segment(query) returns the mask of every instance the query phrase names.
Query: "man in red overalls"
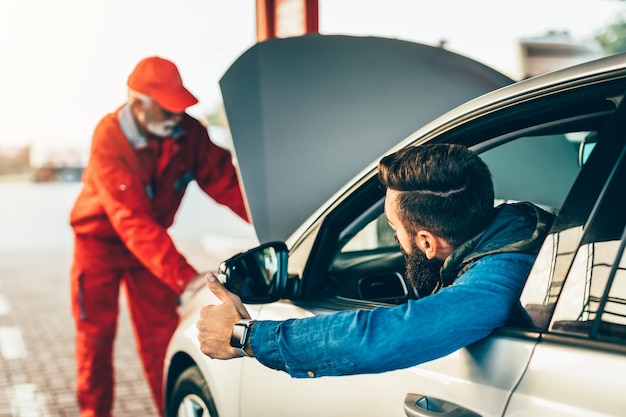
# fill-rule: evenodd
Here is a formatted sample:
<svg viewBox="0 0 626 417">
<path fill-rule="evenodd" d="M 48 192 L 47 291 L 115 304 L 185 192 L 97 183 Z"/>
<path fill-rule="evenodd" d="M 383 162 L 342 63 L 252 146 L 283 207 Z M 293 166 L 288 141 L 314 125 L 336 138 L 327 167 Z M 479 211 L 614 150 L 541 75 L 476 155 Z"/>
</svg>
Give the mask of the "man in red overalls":
<svg viewBox="0 0 626 417">
<path fill-rule="evenodd" d="M 114 384 L 113 349 L 118 313 L 119 288 L 125 288 L 138 350 L 154 400 L 161 415 L 163 404 L 162 380 L 165 351 L 179 320 L 177 309 L 178 299 L 188 283 L 199 274 L 177 250 L 167 230 L 172 223 L 188 183 L 194 179 L 203 191 L 217 202 L 227 206 L 244 219 L 248 217 L 232 158 L 228 151 L 212 143 L 205 126 L 185 112 L 186 108 L 197 103 L 197 99 L 185 88 L 175 63 L 159 57 L 148 57 L 139 62 L 128 78 L 129 96 L 128 102 L 102 119 L 95 129 L 92 142 L 90 159 L 83 176 L 83 187 L 71 212 L 70 220 L 75 236 L 71 281 L 72 310 L 76 327 L 77 392 L 81 417 L 111 417 Z"/>
</svg>

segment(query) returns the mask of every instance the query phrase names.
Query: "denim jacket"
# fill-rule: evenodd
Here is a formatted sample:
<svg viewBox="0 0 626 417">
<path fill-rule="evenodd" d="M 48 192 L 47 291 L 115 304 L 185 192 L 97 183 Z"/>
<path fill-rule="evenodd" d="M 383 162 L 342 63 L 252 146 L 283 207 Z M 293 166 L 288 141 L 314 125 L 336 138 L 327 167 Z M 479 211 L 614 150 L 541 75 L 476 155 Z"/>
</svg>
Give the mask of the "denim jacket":
<svg viewBox="0 0 626 417">
<path fill-rule="evenodd" d="M 348 310 L 326 315 L 282 321 L 258 321 L 251 332 L 250 344 L 256 358 L 265 366 L 287 372 L 293 377 L 315 377 L 384 372 L 414 366 L 449 354 L 487 336 L 495 329 L 505 324 L 518 302 L 521 291 L 552 220 L 550 214 L 529 203 L 499 205 L 493 221 L 484 232 L 457 248 L 446 260 L 442 269 L 443 286 L 432 295 L 392 307 L 378 307 L 371 310 Z"/>
</svg>

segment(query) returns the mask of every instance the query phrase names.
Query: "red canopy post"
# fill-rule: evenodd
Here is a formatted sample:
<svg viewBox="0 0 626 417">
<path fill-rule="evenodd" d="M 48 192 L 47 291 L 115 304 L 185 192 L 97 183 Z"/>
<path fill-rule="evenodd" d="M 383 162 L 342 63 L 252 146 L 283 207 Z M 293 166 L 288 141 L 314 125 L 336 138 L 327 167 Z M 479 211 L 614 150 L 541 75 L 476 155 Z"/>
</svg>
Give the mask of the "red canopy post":
<svg viewBox="0 0 626 417">
<path fill-rule="evenodd" d="M 256 0 L 256 7 L 257 33 L 257 41 L 259 42 L 272 38 L 282 38 L 296 36 L 300 36 L 309 33 L 318 33 L 319 27 L 319 9 L 318 0 Z"/>
</svg>

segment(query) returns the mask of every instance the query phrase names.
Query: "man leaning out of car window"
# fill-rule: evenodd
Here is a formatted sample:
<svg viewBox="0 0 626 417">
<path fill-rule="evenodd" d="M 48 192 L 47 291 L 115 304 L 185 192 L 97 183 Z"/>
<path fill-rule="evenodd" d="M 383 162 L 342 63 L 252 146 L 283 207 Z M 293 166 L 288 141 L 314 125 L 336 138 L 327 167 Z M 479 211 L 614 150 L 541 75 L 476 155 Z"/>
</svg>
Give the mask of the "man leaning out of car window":
<svg viewBox="0 0 626 417">
<path fill-rule="evenodd" d="M 230 345 L 231 333 L 239 321 L 251 318 L 238 297 L 225 289 L 214 274 L 206 274 L 207 285 L 223 304 L 203 306 L 197 325 L 201 351 L 212 358 L 223 359 L 252 356 L 265 366 L 286 372 L 295 377 L 314 377 L 384 372 L 414 366 L 446 355 L 487 336 L 495 329 L 505 324 L 518 304 L 519 297 L 537 253 L 553 219 L 552 215 L 529 203 L 504 204 L 494 207 L 494 191 L 491 173 L 479 156 L 464 146 L 452 144 L 428 144 L 402 149 L 381 159 L 379 163 L 379 180 L 386 189 L 385 214 L 405 257 L 407 277 L 422 297 L 397 306 L 362 310 L 341 311 L 333 314 L 281 321 L 264 320 L 245 322 L 249 329 L 248 335 L 238 350 Z"/>
</svg>

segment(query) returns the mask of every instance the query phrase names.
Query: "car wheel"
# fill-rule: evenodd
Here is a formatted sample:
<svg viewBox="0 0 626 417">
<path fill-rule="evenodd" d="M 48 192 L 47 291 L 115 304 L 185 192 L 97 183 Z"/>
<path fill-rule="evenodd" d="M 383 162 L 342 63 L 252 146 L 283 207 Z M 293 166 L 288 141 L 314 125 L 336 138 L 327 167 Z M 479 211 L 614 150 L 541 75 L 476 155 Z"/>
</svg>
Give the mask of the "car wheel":
<svg viewBox="0 0 626 417">
<path fill-rule="evenodd" d="M 172 399 L 170 402 L 167 415 L 170 417 L 217 417 L 218 415 L 209 389 L 198 367 L 192 366 L 180 374 L 176 381 L 173 391 Z"/>
</svg>

